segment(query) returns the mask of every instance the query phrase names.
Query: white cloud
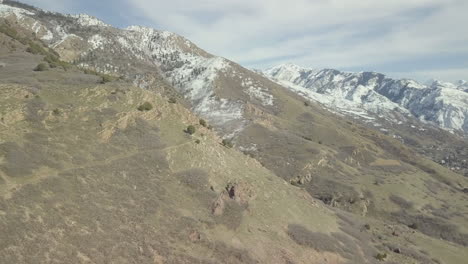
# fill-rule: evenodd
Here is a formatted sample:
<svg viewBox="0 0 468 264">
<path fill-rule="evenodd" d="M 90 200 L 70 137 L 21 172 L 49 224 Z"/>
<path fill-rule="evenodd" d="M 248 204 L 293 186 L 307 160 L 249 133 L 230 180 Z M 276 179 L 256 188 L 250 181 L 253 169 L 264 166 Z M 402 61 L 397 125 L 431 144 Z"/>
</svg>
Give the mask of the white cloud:
<svg viewBox="0 0 468 264">
<path fill-rule="evenodd" d="M 138 13 L 144 15 L 160 28 L 170 30 L 185 36 L 209 51 L 249 66 L 259 66 L 286 61 L 292 61 L 306 66 L 347 68 L 395 62 L 413 57 L 430 56 L 436 54 L 453 53 L 468 54 L 468 35 L 463 25 L 468 25 L 468 1 L 464 0 L 321 0 L 202 0 L 186 2 L 181 0 L 165 1 L 143 0 L 126 0 L 130 4 L 137 7 Z"/>
<path fill-rule="evenodd" d="M 395 78 L 409 78 L 419 80 L 424 82 L 425 81 L 432 79 L 453 81 L 458 80 L 468 80 L 468 67 L 466 68 L 451 68 L 440 70 L 415 71 L 413 72 L 389 72 L 388 75 Z"/>
</svg>

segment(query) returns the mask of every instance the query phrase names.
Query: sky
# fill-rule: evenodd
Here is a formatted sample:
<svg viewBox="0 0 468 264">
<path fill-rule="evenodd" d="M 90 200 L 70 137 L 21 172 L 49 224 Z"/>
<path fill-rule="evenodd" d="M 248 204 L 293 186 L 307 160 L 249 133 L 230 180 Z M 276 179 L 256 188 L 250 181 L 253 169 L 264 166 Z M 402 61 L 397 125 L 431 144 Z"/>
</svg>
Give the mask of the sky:
<svg viewBox="0 0 468 264">
<path fill-rule="evenodd" d="M 109 24 L 122 28 L 131 25 L 141 25 L 174 32 L 187 38 L 202 48 L 213 54 L 225 57 L 249 68 L 263 69 L 283 63 L 291 63 L 310 68 L 332 68 L 347 71 L 377 71 L 398 78 L 410 78 L 422 81 L 436 79 L 453 82 L 461 79 L 468 80 L 468 0 L 250 0 L 78 0 L 19 0 L 44 9 L 66 13 L 86 13 L 97 17 Z"/>
</svg>

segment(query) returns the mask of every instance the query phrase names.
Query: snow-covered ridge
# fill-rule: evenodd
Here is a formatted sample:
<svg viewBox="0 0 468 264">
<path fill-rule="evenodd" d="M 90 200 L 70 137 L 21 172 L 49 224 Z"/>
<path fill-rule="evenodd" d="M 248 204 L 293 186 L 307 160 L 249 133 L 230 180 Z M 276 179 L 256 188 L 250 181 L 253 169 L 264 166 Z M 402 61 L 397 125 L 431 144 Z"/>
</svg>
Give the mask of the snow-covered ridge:
<svg viewBox="0 0 468 264">
<path fill-rule="evenodd" d="M 139 32 L 145 34 L 153 34 L 157 32 L 161 37 L 166 38 L 170 37 L 171 36 L 175 36 L 175 34 L 171 32 L 167 31 L 160 31 L 152 28 L 141 26 L 133 25 L 125 28 L 125 30 Z"/>
<path fill-rule="evenodd" d="M 111 26 L 102 21 L 92 16 L 85 14 L 78 14 L 76 15 L 70 15 L 70 17 L 77 19 L 77 21 L 80 25 L 85 26 L 100 26 L 107 27 Z"/>
<path fill-rule="evenodd" d="M 124 29 L 113 28 L 109 30 L 104 28 L 112 27 L 100 20 L 88 15 L 64 15 L 41 12 L 41 16 L 32 15 L 28 17 L 30 24 L 24 23 L 24 27 L 29 28 L 51 47 L 60 52 L 66 50 L 71 46 L 76 47 L 76 55 L 68 53 L 64 56 L 76 56 L 68 58 L 82 67 L 88 67 L 101 72 L 128 75 L 135 83 L 143 88 L 149 89 L 153 78 L 147 73 L 141 73 L 138 68 L 128 69 L 133 64 L 145 65 L 145 70 L 150 70 L 155 76 L 160 74 L 177 90 L 192 102 L 192 109 L 212 123 L 227 127 L 232 131 L 239 131 L 243 126 L 243 103 L 236 99 L 225 98 L 215 93 L 219 88 L 217 82 L 220 76 L 230 76 L 232 62 L 222 58 L 207 53 L 186 39 L 173 33 L 140 26 L 130 26 Z M 260 101 L 263 105 L 273 105 L 273 98 L 266 88 L 253 86 L 242 87 L 245 94 Z M 77 29 L 77 25 L 83 28 L 95 26 L 97 30 L 83 30 Z M 20 13 L 28 11 L 12 8 Z"/>
<path fill-rule="evenodd" d="M 34 13 L 27 10 L 15 7 L 10 6 L 2 3 L 4 1 L 0 2 L 0 15 L 2 16 L 6 16 L 11 14 L 15 14 L 16 16 L 20 18 L 24 15 L 34 15 Z"/>
<path fill-rule="evenodd" d="M 412 80 L 395 80 L 378 73 L 372 72 L 351 73 L 328 69 L 318 70 L 302 68 L 296 65 L 286 64 L 267 69 L 263 72 L 266 76 L 288 88 L 308 98 L 319 102 L 333 110 L 341 112 L 351 112 L 360 116 L 375 115 L 383 116 L 392 121 L 392 112 L 397 111 L 404 114 L 409 114 L 424 122 L 429 122 L 448 130 L 457 130 L 468 134 L 468 95 L 465 82 L 461 81 L 457 84 L 434 81 L 428 85 L 424 85 Z"/>
<path fill-rule="evenodd" d="M 118 35 L 110 36 L 94 35 L 87 39 L 92 51 L 99 50 L 112 50 L 119 49 L 119 54 L 124 54 L 129 57 L 144 61 L 149 61 L 160 68 L 166 79 L 170 83 L 182 94 L 193 103 L 193 110 L 214 123 L 219 124 L 223 124 L 242 119 L 243 106 L 238 102 L 216 97 L 214 90 L 215 82 L 221 73 L 227 73 L 230 68 L 230 62 L 225 59 L 220 57 L 199 55 L 199 50 L 187 40 L 173 33 L 166 31 L 161 31 L 151 28 L 139 26 L 131 26 L 122 30 L 116 31 Z M 147 83 L 141 80 L 135 83 L 141 83 L 145 85 Z"/>
<path fill-rule="evenodd" d="M 74 27 L 70 27 L 70 19 L 77 21 L 72 26 L 91 27 L 111 27 L 102 21 L 86 14 L 62 16 L 45 12 L 40 16 L 36 16 L 32 13 L 22 9 L 1 4 L 1 13 L 29 14 L 30 23 L 24 23 L 23 27 L 28 27 L 53 48 L 60 51 L 62 43 L 79 47 L 79 57 L 74 59 L 80 66 L 87 67 L 107 73 L 113 73 L 119 70 L 124 70 L 130 64 L 115 65 L 114 54 L 119 54 L 119 59 L 148 63 L 154 67 L 154 72 L 160 70 L 164 77 L 182 94 L 193 103 L 193 110 L 214 123 L 223 124 L 242 119 L 243 107 L 239 102 L 219 97 L 215 94 L 215 82 L 221 73 L 226 74 L 230 67 L 230 62 L 223 58 L 212 56 L 203 51 L 184 38 L 173 33 L 140 26 L 131 26 L 124 29 L 93 31 L 88 34 L 86 30 L 82 31 L 78 30 L 71 31 Z M 147 88 L 148 82 L 140 78 L 144 75 L 135 75 L 135 82 Z M 267 96 L 256 91 L 258 96 Z"/>
<path fill-rule="evenodd" d="M 220 125 L 243 122 L 243 102 L 238 100 L 250 99 L 266 107 L 274 107 L 276 102 L 267 84 L 252 82 L 248 78 L 249 74 L 237 75 L 232 67 L 233 63 L 223 58 L 212 56 L 184 38 L 173 33 L 140 26 L 131 26 L 125 29 L 112 28 L 100 20 L 87 15 L 62 16 L 45 12 L 40 16 L 26 10 L 5 5 L 0 5 L 0 14 L 14 14 L 26 17 L 18 21 L 27 21 L 23 26 L 28 27 L 50 46 L 58 51 L 74 46 L 79 57 L 71 58 L 80 65 L 92 68 L 106 73 L 127 74 L 132 63 L 146 65 L 150 71 L 160 73 L 175 88 L 192 102 L 193 110 L 213 122 Z M 428 86 L 409 80 L 396 80 L 390 79 L 381 74 L 366 72 L 358 73 L 342 72 L 330 69 L 321 70 L 304 68 L 291 64 L 285 64 L 265 71 L 264 75 L 312 100 L 318 101 L 333 111 L 343 113 L 351 113 L 370 120 L 377 116 L 382 116 L 392 121 L 401 121 L 401 116 L 413 116 L 425 122 L 431 122 L 447 129 L 468 131 L 466 99 L 468 87 L 465 81 L 453 86 L 442 83 L 434 83 Z M 217 81 L 226 77 L 236 81 L 242 95 L 236 94 L 236 99 L 223 98 L 217 90 L 221 91 L 224 87 L 217 87 Z M 148 73 L 134 72 L 128 75 L 144 88 L 148 88 L 150 78 L 145 79 Z M 96 27 L 92 30 L 78 30 L 71 25 L 78 25 L 85 29 L 89 27 Z M 234 130 L 241 128 L 237 126 Z"/>
<path fill-rule="evenodd" d="M 257 84 L 251 78 L 247 78 L 242 80 L 241 85 L 243 88 L 247 88 L 245 91 L 246 94 L 248 94 L 251 100 L 258 100 L 264 106 L 273 106 L 274 104 L 274 99 L 273 95 L 271 95 L 268 88 Z"/>
</svg>

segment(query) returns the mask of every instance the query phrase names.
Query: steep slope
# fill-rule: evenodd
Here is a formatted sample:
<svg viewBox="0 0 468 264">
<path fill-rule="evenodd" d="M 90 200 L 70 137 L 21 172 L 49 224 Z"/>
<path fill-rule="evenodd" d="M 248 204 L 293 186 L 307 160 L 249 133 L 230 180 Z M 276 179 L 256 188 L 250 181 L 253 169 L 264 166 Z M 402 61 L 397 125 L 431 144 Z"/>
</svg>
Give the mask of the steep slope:
<svg viewBox="0 0 468 264">
<path fill-rule="evenodd" d="M 427 87 L 411 80 L 396 80 L 388 78 L 382 74 L 372 72 L 354 73 L 347 73 L 329 69 L 319 70 L 307 69 L 291 64 L 284 64 L 264 71 L 265 75 L 300 93 L 313 100 L 318 101 L 331 108 L 336 108 L 340 112 L 365 116 L 383 115 L 387 119 L 395 122 L 406 121 L 395 117 L 394 111 L 398 116 L 410 114 L 420 120 L 432 123 L 442 128 L 454 131 L 468 132 L 468 94 L 464 90 L 462 81 L 457 85 L 435 81 Z"/>
<path fill-rule="evenodd" d="M 148 91 L 132 90 L 125 94 L 142 93 L 146 96 L 167 96 L 164 100 L 155 100 L 164 110 L 171 96 L 183 95 L 192 110 L 209 121 L 207 127 L 211 126 L 226 139 L 232 139 L 236 147 L 260 162 L 262 166 L 232 149 L 227 149 L 212 141 L 213 148 L 205 148 L 202 153 L 196 152 L 204 145 L 191 142 L 173 154 L 172 149 L 164 149 L 167 161 L 171 166 L 181 166 L 181 170 L 194 167 L 209 171 L 210 184 L 218 195 L 205 200 L 205 193 L 197 188 L 206 185 L 197 171 L 186 177 L 172 175 L 154 183 L 162 186 L 175 179 L 197 190 L 188 191 L 184 188 L 168 189 L 169 196 L 155 203 L 170 203 L 168 211 L 163 211 L 158 215 L 175 214 L 172 221 L 181 215 L 170 211 L 179 207 L 185 215 L 201 208 L 195 218 L 211 227 L 210 219 L 216 216 L 207 214 L 207 203 L 197 203 L 190 195 L 201 196 L 203 201 L 213 199 L 218 202 L 208 204 L 215 214 L 231 200 L 236 200 L 237 209 L 245 207 L 245 195 L 236 198 L 236 188 L 243 190 L 252 188 L 233 187 L 224 175 L 224 168 L 237 179 L 246 177 L 259 184 L 254 186 L 255 197 L 263 197 L 262 203 L 254 206 L 252 201 L 242 215 L 226 213 L 228 223 L 220 225 L 235 230 L 226 234 L 226 228 L 216 227 L 210 242 L 221 240 L 230 245 L 247 250 L 253 259 L 263 262 L 323 263 L 323 257 L 330 262 L 372 263 L 376 252 L 386 253 L 389 261 L 400 263 L 437 263 L 439 259 L 447 263 L 458 263 L 466 257 L 467 232 L 466 187 L 468 183 L 466 179 L 416 154 L 409 143 L 407 148 L 399 141 L 332 113 L 313 103 L 304 103 L 304 98 L 264 77 L 225 59 L 208 54 L 183 38 L 174 34 L 141 27 L 116 29 L 85 16 L 64 16 L 29 8 L 30 15 L 24 9 L 11 11 L 11 6 L 2 6 L 8 10 L 2 17 L 30 36 L 33 32 L 64 59 L 79 66 L 120 77 Z M 183 124 L 184 116 L 177 116 L 154 123 L 161 131 L 161 142 L 171 146 L 186 139 L 181 131 L 190 123 L 197 124 L 197 118 Z M 145 129 L 134 136 L 121 139 L 127 147 L 139 149 L 138 138 L 146 135 Z M 423 145 L 433 137 L 440 137 L 439 141 L 459 142 L 457 137 L 443 131 L 439 131 L 428 140 L 422 136 Z M 324 230 L 323 223 L 343 223 L 341 233 L 336 233 L 338 224 L 325 235 L 313 231 Z M 125 96 L 119 103 L 134 111 L 142 101 L 137 102 Z M 218 261 L 222 257 L 203 244 L 200 250 Z M 268 227 L 264 237 L 247 227 L 249 222 L 259 223 L 257 231 L 263 232 L 263 225 Z M 102 89 L 104 94 L 106 86 L 99 86 L 79 98 L 91 98 Z M 122 145 L 114 146 L 114 142 L 106 142 L 113 152 L 129 150 Z M 152 168 L 154 159 L 150 158 L 140 165 L 130 165 Z M 90 140 L 88 153 L 98 152 L 95 142 Z M 203 134 L 215 137 L 209 130 L 199 126 Z M 298 225 L 285 220 L 301 218 Z M 86 122 L 90 118 L 86 117 L 70 123 Z M 176 202 L 190 199 L 190 206 Z M 322 215 L 308 206 L 328 212 Z M 321 200 L 326 206 L 311 199 L 308 195 Z M 305 198 L 299 202 L 288 195 Z M 333 211 L 340 212 L 330 217 L 324 216 Z M 191 254 L 193 247 L 182 244 Z M 251 167 L 249 161 L 259 166 L 258 170 Z M 84 23 L 79 17 L 94 21 Z M 112 127 L 122 127 L 115 120 Z M 168 238 L 172 235 L 164 233 L 160 237 Z M 257 251 L 257 245 L 268 245 Z M 249 257 L 237 262 L 250 262 Z M 141 184 L 152 179 L 145 177 Z M 308 216 L 295 216 L 299 212 Z M 185 191 L 191 198 L 184 198 Z M 361 248 L 353 247 L 356 242 Z M 123 102 L 133 102 L 130 106 Z"/>
<path fill-rule="evenodd" d="M 0 189 L 0 263 L 324 263 L 375 263 L 374 255 L 378 252 L 367 233 L 359 234 L 359 226 L 340 220 L 337 213 L 316 201 L 305 192 L 284 182 L 254 160 L 235 150 L 222 147 L 220 140 L 213 132 L 198 124 L 199 119 L 180 104 L 167 102 L 168 98 L 133 86 L 123 81 L 117 81 L 100 84 L 101 77 L 83 72 L 72 65 L 65 70 L 59 67 L 41 71 L 33 71 L 36 65 L 44 60 L 44 56 L 25 52 L 27 45 L 0 33 L 0 61 L 5 65 L 0 71 Z M 183 131 L 190 123 L 198 127 L 195 134 L 189 135 Z M 16 38 L 25 39 L 26 35 L 18 33 Z M 150 103 L 153 107 L 141 107 L 145 102 Z M 313 238 L 321 238 L 320 244 Z"/>
</svg>

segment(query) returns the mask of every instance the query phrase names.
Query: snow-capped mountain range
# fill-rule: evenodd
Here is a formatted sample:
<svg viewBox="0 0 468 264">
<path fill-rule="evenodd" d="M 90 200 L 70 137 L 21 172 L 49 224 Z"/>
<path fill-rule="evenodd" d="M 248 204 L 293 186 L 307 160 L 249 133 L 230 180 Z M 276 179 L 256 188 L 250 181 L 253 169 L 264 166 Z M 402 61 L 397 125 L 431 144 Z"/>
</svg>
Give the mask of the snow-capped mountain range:
<svg viewBox="0 0 468 264">
<path fill-rule="evenodd" d="M 382 74 L 373 72 L 350 73 L 331 69 L 323 69 L 319 70 L 303 68 L 293 64 L 283 64 L 263 71 L 264 75 L 284 86 L 311 100 L 317 101 L 332 110 L 344 114 L 357 116 L 371 120 L 376 116 L 383 117 L 388 120 L 400 122 L 403 117 L 415 117 L 423 122 L 434 124 L 446 130 L 468 133 L 468 90 L 466 81 L 460 81 L 456 84 L 442 82 L 435 80 L 428 85 L 421 84 L 413 80 L 389 78 Z"/>
<path fill-rule="evenodd" d="M 150 89 L 155 75 L 159 74 L 192 104 L 192 110 L 232 135 L 243 129 L 248 121 L 246 117 L 246 105 L 253 102 L 260 108 L 277 109 L 276 99 L 272 92 L 276 87 L 262 75 L 308 99 L 319 102 L 332 112 L 356 116 L 373 123 L 377 117 L 398 123 L 405 122 L 405 119 L 415 117 L 424 122 L 433 124 L 448 130 L 468 133 L 468 83 L 460 81 L 457 85 L 435 81 L 428 85 L 423 85 L 411 80 L 395 80 L 378 73 L 369 72 L 357 73 L 349 73 L 328 69 L 319 70 L 307 69 L 291 64 L 282 65 L 268 69 L 259 74 L 243 68 L 239 65 L 226 59 L 212 55 L 199 48 L 188 40 L 174 33 L 137 26 L 131 26 L 124 29 L 115 28 L 96 18 L 86 15 L 64 15 L 33 8 L 0 3 L 0 17 L 17 22 L 23 27 L 35 33 L 35 35 L 60 54 L 61 58 L 83 67 L 110 74 L 123 75 L 141 88 Z"/>
</svg>

